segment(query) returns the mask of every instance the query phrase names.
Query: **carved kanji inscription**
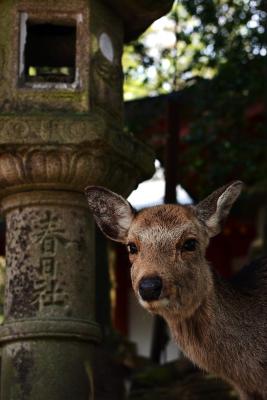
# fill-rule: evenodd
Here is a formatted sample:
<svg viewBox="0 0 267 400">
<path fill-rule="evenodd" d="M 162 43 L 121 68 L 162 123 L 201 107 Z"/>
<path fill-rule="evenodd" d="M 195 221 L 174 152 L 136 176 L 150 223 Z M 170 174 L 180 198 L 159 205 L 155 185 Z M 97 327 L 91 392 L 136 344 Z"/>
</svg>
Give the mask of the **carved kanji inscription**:
<svg viewBox="0 0 267 400">
<path fill-rule="evenodd" d="M 59 278 L 59 266 L 56 258 L 58 243 L 59 241 L 64 242 L 68 241 L 64 236 L 65 230 L 62 228 L 59 217 L 54 213 L 48 210 L 47 210 L 44 218 L 40 219 L 39 226 L 35 232 L 34 237 L 40 248 L 39 270 L 40 272 L 37 280 L 34 286 L 34 295 L 33 302 L 37 302 L 39 309 L 43 309 L 45 306 L 54 305 L 64 305 L 67 298 L 68 297 L 64 289 L 64 285 Z"/>
</svg>

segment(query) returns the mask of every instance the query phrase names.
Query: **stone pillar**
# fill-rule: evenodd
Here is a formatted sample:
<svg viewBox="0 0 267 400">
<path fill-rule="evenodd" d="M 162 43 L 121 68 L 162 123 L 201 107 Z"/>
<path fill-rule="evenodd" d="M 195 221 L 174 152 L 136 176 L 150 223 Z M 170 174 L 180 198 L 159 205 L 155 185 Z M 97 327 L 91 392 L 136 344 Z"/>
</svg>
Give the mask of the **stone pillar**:
<svg viewBox="0 0 267 400">
<path fill-rule="evenodd" d="M 92 372 L 90 368 L 92 345 L 100 340 L 100 331 L 94 320 L 94 226 L 83 194 L 77 191 L 50 187 L 47 183 L 45 189 L 33 184 L 31 190 L 25 191 L 18 187 L 14 187 L 2 198 L 2 209 L 6 219 L 6 262 L 7 266 L 6 289 L 4 309 L 5 325 L 1 328 L 0 339 L 2 346 L 2 385 L 1 399 L 39 400 L 78 399 L 92 399 Z M 45 158 L 40 157 L 39 162 L 32 160 L 33 174 L 37 177 L 40 172 L 44 173 L 46 167 L 55 169 L 62 178 L 63 173 L 55 162 L 48 165 L 44 163 Z M 21 158 L 22 163 L 17 171 L 10 169 L 9 179 L 16 172 L 23 177 L 26 165 Z M 73 178 L 76 182 L 81 177 L 75 167 Z M 9 167 L 5 162 L 8 157 L 1 157 L 7 173 Z M 19 157 L 18 154 L 9 155 L 9 161 L 12 165 L 12 157 Z M 57 162 L 63 161 L 58 150 Z"/>
<path fill-rule="evenodd" d="M 115 164 L 114 154 L 110 156 L 105 147 L 92 141 L 90 145 L 54 145 L 6 146 L 0 154 L 0 179 L 2 212 L 6 220 L 6 258 L 7 270 L 4 311 L 4 324 L 0 330 L 0 339 L 2 353 L 1 400 L 8 400 L 74 400 L 93 400 L 93 373 L 91 367 L 92 349 L 101 339 L 100 330 L 94 320 L 95 298 L 101 299 L 101 293 L 95 295 L 94 268 L 94 226 L 82 188 L 89 184 L 106 184 L 125 193 L 129 190 L 128 185 L 132 185 L 133 167 L 126 163 L 124 159 L 118 157 Z M 132 150 L 138 155 L 140 151 L 134 145 Z M 119 169 L 112 171 L 112 165 Z M 118 182 L 118 172 L 122 178 Z"/>
</svg>

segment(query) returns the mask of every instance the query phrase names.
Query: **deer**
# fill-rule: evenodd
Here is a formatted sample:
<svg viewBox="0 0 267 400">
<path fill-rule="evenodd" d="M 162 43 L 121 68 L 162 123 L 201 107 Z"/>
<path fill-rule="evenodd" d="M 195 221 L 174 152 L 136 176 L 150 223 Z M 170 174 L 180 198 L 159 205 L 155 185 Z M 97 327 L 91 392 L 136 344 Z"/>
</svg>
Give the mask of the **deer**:
<svg viewBox="0 0 267 400">
<path fill-rule="evenodd" d="M 196 205 L 167 204 L 154 206 L 136 211 L 126 199 L 106 188 L 97 186 L 90 186 L 85 189 L 88 204 L 98 226 L 105 236 L 111 240 L 125 244 L 129 254 L 132 287 L 141 306 L 151 313 L 160 315 L 168 324 L 172 337 L 186 356 L 198 367 L 221 378 L 230 384 L 237 392 L 241 400 L 267 400 L 267 257 L 260 258 L 246 266 L 230 279 L 226 279 L 218 275 L 207 260 L 205 255 L 210 239 L 219 233 L 234 203 L 242 191 L 243 183 L 239 181 L 234 181 L 218 189 Z"/>
</svg>

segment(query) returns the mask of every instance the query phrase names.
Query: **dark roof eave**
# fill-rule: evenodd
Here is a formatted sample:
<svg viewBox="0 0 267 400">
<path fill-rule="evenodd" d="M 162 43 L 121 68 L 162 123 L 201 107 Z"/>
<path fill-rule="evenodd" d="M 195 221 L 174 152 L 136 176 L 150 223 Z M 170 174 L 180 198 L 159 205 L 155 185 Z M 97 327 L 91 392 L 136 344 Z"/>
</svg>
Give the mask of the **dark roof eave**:
<svg viewBox="0 0 267 400">
<path fill-rule="evenodd" d="M 120 15 L 124 22 L 125 30 L 125 36 L 124 41 L 128 42 L 137 38 L 141 34 L 156 20 L 169 12 L 172 6 L 174 0 L 108 0 L 104 0 L 110 7 L 116 11 L 116 13 Z"/>
</svg>

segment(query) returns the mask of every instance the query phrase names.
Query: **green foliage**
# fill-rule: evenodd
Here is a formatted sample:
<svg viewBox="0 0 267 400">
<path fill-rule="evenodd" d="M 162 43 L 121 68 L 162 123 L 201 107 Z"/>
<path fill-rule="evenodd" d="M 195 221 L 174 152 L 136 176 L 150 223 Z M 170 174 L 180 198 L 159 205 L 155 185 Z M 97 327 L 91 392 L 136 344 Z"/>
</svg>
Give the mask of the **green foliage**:
<svg viewBox="0 0 267 400">
<path fill-rule="evenodd" d="M 267 3 L 263 0 L 181 0 L 176 2 L 171 13 L 166 19 L 165 29 L 159 28 L 161 32 L 159 36 L 160 44 L 157 50 L 151 46 L 151 36 L 156 28 L 151 28 L 139 41 L 130 45 L 131 53 L 126 49 L 126 56 L 134 61 L 130 69 L 126 69 L 126 98 L 167 93 L 178 90 L 185 92 L 189 91 L 193 100 L 192 118 L 189 134 L 182 139 L 181 146 L 184 152 L 179 157 L 180 181 L 194 194 L 205 194 L 205 188 L 215 187 L 230 179 L 239 177 L 249 184 L 261 181 L 265 178 L 267 166 L 265 152 L 267 141 L 265 129 L 266 117 L 264 108 L 255 121 L 247 115 L 254 107 L 263 105 L 266 92 L 266 71 L 267 37 L 266 33 Z M 139 93 L 130 90 L 138 83 L 140 89 Z M 170 40 L 164 44 L 164 36 L 166 32 Z"/>
<path fill-rule="evenodd" d="M 203 49 L 204 44 L 199 33 L 194 31 L 199 21 L 194 15 L 190 15 L 182 4 L 176 3 L 173 9 L 168 16 L 161 19 L 152 25 L 152 27 L 137 41 L 132 43 L 125 47 L 123 61 L 125 76 L 125 85 L 124 90 L 126 99 L 128 99 L 150 95 L 165 94 L 185 87 L 187 78 L 193 74 L 197 76 L 210 77 L 214 75 L 214 68 L 208 66 L 195 68 L 193 65 L 195 55 Z"/>
<path fill-rule="evenodd" d="M 230 62 L 240 65 L 257 58 L 263 58 L 266 54 L 266 4 L 263 0 L 181 0 L 175 2 L 170 14 L 153 24 L 151 28 L 137 41 L 126 46 L 123 61 L 125 76 L 125 91 L 126 97 L 139 97 L 143 95 L 154 95 L 180 89 L 192 83 L 192 79 L 199 77 L 210 78 L 219 73 L 222 66 Z"/>
<path fill-rule="evenodd" d="M 264 75 L 264 66 L 257 59 L 252 62 L 237 69 L 228 63 L 218 76 L 209 82 L 205 81 L 200 82 L 195 87 L 192 95 L 201 100 L 195 103 L 195 115 L 190 126 L 189 134 L 182 138 L 181 145 L 184 149 L 180 171 L 181 181 L 194 196 L 203 196 L 209 193 L 210 188 L 214 189 L 218 186 L 233 179 L 241 179 L 249 185 L 264 181 L 266 177 L 267 165 L 266 151 L 267 145 L 266 124 L 262 94 L 262 80 L 250 81 L 255 70 L 260 77 Z M 241 74 L 243 79 L 238 81 Z"/>
</svg>

